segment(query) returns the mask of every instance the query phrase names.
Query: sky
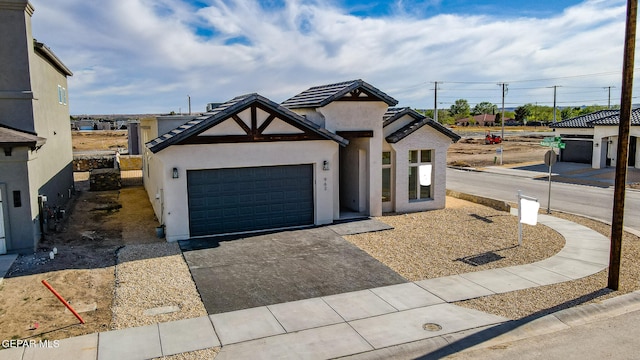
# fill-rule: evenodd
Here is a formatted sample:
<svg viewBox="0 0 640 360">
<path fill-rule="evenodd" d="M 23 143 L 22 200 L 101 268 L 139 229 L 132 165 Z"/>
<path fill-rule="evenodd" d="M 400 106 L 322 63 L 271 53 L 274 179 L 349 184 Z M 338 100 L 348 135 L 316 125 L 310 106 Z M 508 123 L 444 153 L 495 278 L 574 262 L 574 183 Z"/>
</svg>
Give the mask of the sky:
<svg viewBox="0 0 640 360">
<path fill-rule="evenodd" d="M 223 102 L 245 93 L 257 93 L 279 103 L 310 87 L 361 78 L 399 101 L 398 105 L 422 109 L 433 109 L 436 83 L 439 109 L 448 108 L 458 99 L 466 99 L 472 107 L 483 100 L 502 106 L 501 83 L 506 83 L 505 107 L 514 107 L 528 103 L 553 106 L 555 85 L 557 106 L 568 106 L 620 104 L 626 9 L 626 0 L 472 0 L 398 0 L 394 1 L 356 0 L 111 0 L 97 1 L 75 0 L 30 0 L 35 8 L 32 24 L 34 38 L 46 44 L 74 73 L 67 84 L 71 115 L 100 114 L 187 113 L 190 97 L 192 112 L 202 112 L 209 102 Z"/>
</svg>

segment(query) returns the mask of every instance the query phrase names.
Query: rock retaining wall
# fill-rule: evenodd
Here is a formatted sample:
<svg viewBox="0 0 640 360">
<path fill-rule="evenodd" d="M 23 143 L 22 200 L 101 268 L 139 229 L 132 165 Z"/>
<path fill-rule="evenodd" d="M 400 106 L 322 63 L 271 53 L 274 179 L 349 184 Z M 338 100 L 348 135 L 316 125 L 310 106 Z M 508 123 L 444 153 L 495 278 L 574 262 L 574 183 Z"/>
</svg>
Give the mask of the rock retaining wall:
<svg viewBox="0 0 640 360">
<path fill-rule="evenodd" d="M 118 190 L 121 189 L 121 179 L 120 170 L 111 168 L 112 169 L 95 169 L 91 170 L 89 179 L 90 191 Z"/>
<path fill-rule="evenodd" d="M 90 171 L 94 169 L 103 169 L 114 168 L 115 155 L 83 155 L 81 156 L 74 156 L 73 165 L 74 172 L 81 172 Z M 120 162 L 121 170 L 138 170 L 142 169 L 142 155 L 122 155 L 120 158 Z"/>
</svg>

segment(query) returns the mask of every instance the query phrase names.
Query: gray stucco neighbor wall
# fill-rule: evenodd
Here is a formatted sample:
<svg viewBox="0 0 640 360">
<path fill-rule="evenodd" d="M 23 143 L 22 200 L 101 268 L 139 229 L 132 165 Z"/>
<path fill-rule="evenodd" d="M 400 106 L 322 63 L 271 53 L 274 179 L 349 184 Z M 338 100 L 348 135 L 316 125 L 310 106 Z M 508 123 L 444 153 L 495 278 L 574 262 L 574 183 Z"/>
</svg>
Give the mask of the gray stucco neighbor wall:
<svg viewBox="0 0 640 360">
<path fill-rule="evenodd" d="M 70 122 L 68 102 L 67 77 L 72 74 L 44 44 L 33 41 L 30 19 L 35 9 L 27 0 L 0 0 L 0 57 L 3 76 L 0 76 L 0 124 L 47 139 L 41 147 L 13 146 L 7 157 L 4 151 L 0 151 L 0 191 L 4 191 L 3 198 L 8 200 L 8 204 L 2 204 L 6 208 L 4 223 L 9 222 L 6 241 L 7 250 L 11 252 L 25 252 L 34 250 L 41 236 L 40 229 L 38 196 L 46 196 L 45 207 L 64 207 L 73 192 L 72 154 Z M 21 206 L 14 206 L 14 192 L 19 192 Z M 0 149 L 9 145 L 0 143 Z"/>
</svg>

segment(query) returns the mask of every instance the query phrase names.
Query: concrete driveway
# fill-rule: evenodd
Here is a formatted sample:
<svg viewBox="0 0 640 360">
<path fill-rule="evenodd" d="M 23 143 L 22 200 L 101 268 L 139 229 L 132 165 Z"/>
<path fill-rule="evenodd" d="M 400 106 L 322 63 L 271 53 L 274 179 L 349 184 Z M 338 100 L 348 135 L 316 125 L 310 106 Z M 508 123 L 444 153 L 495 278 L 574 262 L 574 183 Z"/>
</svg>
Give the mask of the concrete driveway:
<svg viewBox="0 0 640 360">
<path fill-rule="evenodd" d="M 245 237 L 233 240 L 221 241 L 213 238 L 180 242 L 184 256 L 208 313 L 212 314 L 360 290 L 407 282 L 404 278 L 337 234 L 341 230 L 329 226 L 309 229 L 276 232 L 270 234 Z"/>
</svg>

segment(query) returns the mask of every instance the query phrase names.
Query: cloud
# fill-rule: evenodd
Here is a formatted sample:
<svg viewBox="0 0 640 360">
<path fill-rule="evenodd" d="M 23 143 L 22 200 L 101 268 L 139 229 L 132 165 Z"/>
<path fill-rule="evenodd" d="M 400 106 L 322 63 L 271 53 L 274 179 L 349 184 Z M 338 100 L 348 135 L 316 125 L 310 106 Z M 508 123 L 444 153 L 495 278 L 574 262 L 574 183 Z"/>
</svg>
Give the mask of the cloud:
<svg viewBox="0 0 640 360">
<path fill-rule="evenodd" d="M 444 81 L 442 97 L 445 107 L 456 98 L 468 98 L 470 103 L 499 100 L 499 89 L 493 82 L 563 78 L 565 83 L 593 87 L 615 85 L 620 76 L 597 76 L 572 79 L 567 76 L 612 72 L 621 69 L 624 32 L 625 3 L 617 0 L 589 0 L 548 18 L 524 17 L 506 18 L 483 15 L 442 14 L 428 17 L 406 14 L 411 7 L 406 1 L 397 1 L 394 12 L 378 16 L 356 16 L 334 2 L 300 0 L 260 2 L 236 0 L 202 0 L 196 3 L 176 0 L 109 0 L 97 3 L 78 0 L 59 0 L 52 2 L 31 0 L 37 10 L 33 18 L 34 36 L 49 45 L 75 73 L 70 80 L 71 113 L 158 113 L 186 109 L 187 95 L 191 95 L 194 109 L 202 110 L 207 102 L 225 101 L 239 94 L 257 92 L 276 101 L 282 101 L 311 86 L 352 79 L 362 78 L 401 101 L 401 106 L 432 107 L 432 80 Z M 551 101 L 540 89 L 557 83 L 550 81 L 533 83 L 531 91 L 522 91 L 512 84 L 511 102 Z M 437 1 L 419 1 L 417 5 L 427 8 L 441 3 Z"/>
</svg>

